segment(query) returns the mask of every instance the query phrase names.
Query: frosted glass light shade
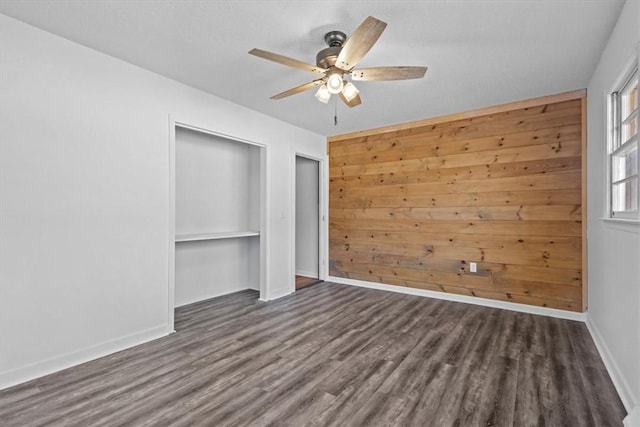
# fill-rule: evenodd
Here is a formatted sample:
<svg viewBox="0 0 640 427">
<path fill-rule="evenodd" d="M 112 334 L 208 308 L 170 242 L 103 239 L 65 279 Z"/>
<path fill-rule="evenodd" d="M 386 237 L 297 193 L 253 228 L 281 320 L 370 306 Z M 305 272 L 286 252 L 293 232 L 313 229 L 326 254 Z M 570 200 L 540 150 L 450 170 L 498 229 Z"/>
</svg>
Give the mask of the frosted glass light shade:
<svg viewBox="0 0 640 427">
<path fill-rule="evenodd" d="M 330 75 L 329 74 L 326 84 L 328 91 L 332 94 L 337 94 L 341 92 L 343 88 L 344 84 L 343 79 L 341 74 L 337 73 L 334 73 Z"/>
<path fill-rule="evenodd" d="M 347 82 L 342 90 L 342 94 L 348 102 L 354 99 L 359 94 L 359 90 L 350 82 Z"/>
<path fill-rule="evenodd" d="M 315 95 L 316 98 L 321 102 L 327 104 L 331 96 L 331 94 L 328 89 L 326 85 L 322 85 L 318 90 Z"/>
</svg>

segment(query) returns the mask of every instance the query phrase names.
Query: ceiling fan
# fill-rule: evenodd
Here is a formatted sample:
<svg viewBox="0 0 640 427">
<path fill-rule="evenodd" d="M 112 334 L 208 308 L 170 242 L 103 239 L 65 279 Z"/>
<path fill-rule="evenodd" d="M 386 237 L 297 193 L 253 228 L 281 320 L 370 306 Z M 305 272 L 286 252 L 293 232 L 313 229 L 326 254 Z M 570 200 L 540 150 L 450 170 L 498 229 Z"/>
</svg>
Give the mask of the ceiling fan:
<svg viewBox="0 0 640 427">
<path fill-rule="evenodd" d="M 345 33 L 338 31 L 330 31 L 324 37 L 324 41 L 330 46 L 317 53 L 315 65 L 278 54 L 259 49 L 253 49 L 248 53 L 256 56 L 298 69 L 321 75 L 322 77 L 272 96 L 270 99 L 280 99 L 318 87 L 316 98 L 323 103 L 327 103 L 332 94 L 337 94 L 347 106 L 354 107 L 361 104 L 359 91 L 352 82 L 347 80 L 348 75 L 352 81 L 381 81 L 415 79 L 424 77 L 427 67 L 409 66 L 375 67 L 356 70 L 354 68 L 376 42 L 386 27 L 386 23 L 369 15 L 348 39 Z"/>
</svg>

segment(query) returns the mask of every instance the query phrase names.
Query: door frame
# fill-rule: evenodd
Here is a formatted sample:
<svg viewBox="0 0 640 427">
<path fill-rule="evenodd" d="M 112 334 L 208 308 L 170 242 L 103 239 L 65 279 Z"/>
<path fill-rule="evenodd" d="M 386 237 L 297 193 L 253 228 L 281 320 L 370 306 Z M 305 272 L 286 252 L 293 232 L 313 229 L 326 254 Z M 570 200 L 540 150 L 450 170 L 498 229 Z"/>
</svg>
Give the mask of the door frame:
<svg viewBox="0 0 640 427">
<path fill-rule="evenodd" d="M 296 158 L 300 157 L 318 162 L 318 217 L 319 221 L 318 226 L 318 276 L 319 280 L 326 280 L 328 273 L 328 267 L 327 263 L 328 257 L 328 208 L 327 181 L 328 173 L 327 166 L 328 164 L 327 157 L 320 157 L 312 155 L 296 150 L 292 150 L 290 156 L 290 170 L 292 175 L 290 190 L 290 215 L 291 219 L 290 234 L 290 260 L 289 289 L 290 293 L 295 292 L 296 224 L 296 188 L 297 184 L 296 163 Z"/>
</svg>

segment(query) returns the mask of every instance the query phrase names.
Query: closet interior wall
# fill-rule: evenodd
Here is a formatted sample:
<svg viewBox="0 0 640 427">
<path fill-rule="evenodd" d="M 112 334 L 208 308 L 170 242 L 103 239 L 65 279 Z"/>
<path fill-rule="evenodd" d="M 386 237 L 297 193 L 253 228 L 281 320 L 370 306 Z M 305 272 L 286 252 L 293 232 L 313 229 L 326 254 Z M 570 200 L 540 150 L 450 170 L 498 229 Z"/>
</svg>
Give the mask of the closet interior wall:
<svg viewBox="0 0 640 427">
<path fill-rule="evenodd" d="M 175 307 L 245 289 L 259 289 L 260 279 L 260 201 L 261 151 L 260 147 L 210 134 L 176 126 L 175 147 L 175 210 L 176 214 L 175 279 Z"/>
</svg>

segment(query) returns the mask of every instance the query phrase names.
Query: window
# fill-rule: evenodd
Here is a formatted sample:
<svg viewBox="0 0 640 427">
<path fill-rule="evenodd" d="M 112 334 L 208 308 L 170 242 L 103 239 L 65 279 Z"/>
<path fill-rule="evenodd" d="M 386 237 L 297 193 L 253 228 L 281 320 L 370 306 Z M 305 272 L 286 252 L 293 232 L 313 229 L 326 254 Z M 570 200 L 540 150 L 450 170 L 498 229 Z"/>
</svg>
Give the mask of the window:
<svg viewBox="0 0 640 427">
<path fill-rule="evenodd" d="M 638 170 L 640 156 L 638 147 L 639 143 L 639 113 L 638 68 L 624 82 L 620 88 L 611 95 L 612 126 L 611 141 L 608 154 L 609 166 L 609 188 L 610 206 L 609 213 L 611 218 L 640 219 L 639 210 L 640 191 Z"/>
</svg>

